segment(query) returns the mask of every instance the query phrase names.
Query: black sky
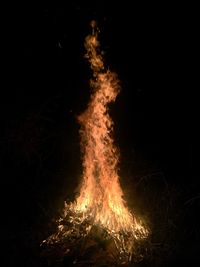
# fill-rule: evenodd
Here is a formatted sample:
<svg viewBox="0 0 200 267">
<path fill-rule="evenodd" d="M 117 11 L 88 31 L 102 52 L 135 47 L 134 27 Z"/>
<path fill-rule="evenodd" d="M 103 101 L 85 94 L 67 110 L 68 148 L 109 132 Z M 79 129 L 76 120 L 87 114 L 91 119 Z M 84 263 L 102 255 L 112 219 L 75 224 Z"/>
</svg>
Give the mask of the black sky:
<svg viewBox="0 0 200 267">
<path fill-rule="evenodd" d="M 187 56 L 185 52 L 187 40 L 187 17 L 182 14 L 181 7 L 163 5 L 159 7 L 149 5 L 145 6 L 115 4 L 114 6 L 104 3 L 92 6 L 75 3 L 62 6 L 27 6 L 19 8 L 11 16 L 10 20 L 11 30 L 9 34 L 11 38 L 8 65 L 10 76 L 5 86 L 1 100 L 6 122 L 25 117 L 30 112 L 37 111 L 50 97 L 61 96 L 65 101 L 65 111 L 68 117 L 76 116 L 85 108 L 90 92 L 88 82 L 91 74 L 85 58 L 84 39 L 90 30 L 89 23 L 92 19 L 98 20 L 101 31 L 100 39 L 102 44 L 102 48 L 105 52 L 106 62 L 110 69 L 117 72 L 121 81 L 122 90 L 113 111 L 116 116 L 117 124 L 122 131 L 124 138 L 120 138 L 121 142 L 125 139 L 133 145 L 138 147 L 150 158 L 161 160 L 161 164 L 170 165 L 179 176 L 182 168 L 188 162 L 190 138 L 188 134 L 190 115 L 188 92 L 190 88 L 186 88 L 187 77 L 185 73 L 186 61 Z"/>
</svg>

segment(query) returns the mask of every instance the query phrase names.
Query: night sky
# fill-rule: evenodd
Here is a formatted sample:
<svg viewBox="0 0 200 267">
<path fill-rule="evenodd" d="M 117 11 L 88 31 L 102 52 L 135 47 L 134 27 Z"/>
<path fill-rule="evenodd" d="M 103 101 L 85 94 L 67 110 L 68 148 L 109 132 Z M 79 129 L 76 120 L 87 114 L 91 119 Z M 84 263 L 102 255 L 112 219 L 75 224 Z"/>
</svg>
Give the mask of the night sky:
<svg viewBox="0 0 200 267">
<path fill-rule="evenodd" d="M 199 210 L 199 182 L 195 173 L 194 144 L 192 136 L 190 90 L 187 86 L 188 78 L 185 71 L 187 63 L 188 27 L 187 13 L 180 7 L 163 5 L 155 6 L 148 4 L 135 5 L 109 4 L 100 1 L 98 5 L 87 6 L 77 3 L 62 5 L 19 6 L 10 10 L 7 18 L 9 42 L 7 61 L 8 76 L 1 92 L 0 114 L 2 129 L 0 136 L 0 162 L 1 170 L 2 205 L 5 216 L 2 222 L 5 230 L 3 235 L 6 252 L 5 266 L 14 266 L 17 261 L 23 266 L 38 266 L 38 243 L 51 232 L 51 220 L 61 208 L 64 200 L 73 200 L 76 188 L 79 182 L 81 171 L 81 161 L 77 117 L 86 107 L 90 94 L 89 81 L 91 73 L 85 57 L 84 39 L 90 32 L 90 20 L 97 20 L 100 30 L 100 40 L 107 66 L 118 74 L 121 86 L 121 92 L 116 101 L 110 108 L 111 115 L 114 121 L 114 136 L 121 153 L 121 172 L 128 180 L 130 185 L 144 176 L 152 176 L 156 173 L 161 173 L 167 183 L 176 193 L 183 217 L 180 221 L 179 229 L 185 236 L 178 235 L 182 243 L 171 257 L 171 264 L 185 262 L 187 266 L 192 266 L 197 257 L 199 237 L 198 223 L 196 214 Z"/>
</svg>

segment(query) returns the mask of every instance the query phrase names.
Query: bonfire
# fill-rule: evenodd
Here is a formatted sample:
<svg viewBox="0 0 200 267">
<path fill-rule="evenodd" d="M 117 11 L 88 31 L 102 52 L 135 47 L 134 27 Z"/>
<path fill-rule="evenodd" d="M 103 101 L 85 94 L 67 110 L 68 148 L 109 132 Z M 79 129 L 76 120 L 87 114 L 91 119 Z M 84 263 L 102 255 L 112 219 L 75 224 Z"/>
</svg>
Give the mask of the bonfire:
<svg viewBox="0 0 200 267">
<path fill-rule="evenodd" d="M 92 235 L 99 235 L 100 239 L 107 240 L 109 244 L 112 243 L 112 249 L 118 253 L 118 261 L 123 263 L 131 261 L 138 241 L 146 238 L 149 232 L 143 221 L 134 212 L 129 210 L 125 201 L 120 183 L 120 178 L 118 173 L 119 167 L 119 152 L 114 143 L 113 136 L 113 122 L 109 114 L 109 103 L 114 102 L 120 91 L 119 81 L 116 74 L 105 67 L 103 56 L 100 49 L 100 44 L 98 38 L 99 30 L 95 21 L 91 21 L 92 33 L 85 38 L 86 57 L 89 61 L 93 76 L 90 82 L 92 91 L 89 103 L 86 109 L 78 118 L 80 125 L 80 132 L 83 161 L 82 165 L 83 169 L 79 194 L 73 203 L 65 203 L 63 214 L 58 221 L 58 226 L 57 231 L 43 242 L 43 244 L 64 247 L 64 254 L 71 253 L 82 240 L 87 238 Z"/>
</svg>

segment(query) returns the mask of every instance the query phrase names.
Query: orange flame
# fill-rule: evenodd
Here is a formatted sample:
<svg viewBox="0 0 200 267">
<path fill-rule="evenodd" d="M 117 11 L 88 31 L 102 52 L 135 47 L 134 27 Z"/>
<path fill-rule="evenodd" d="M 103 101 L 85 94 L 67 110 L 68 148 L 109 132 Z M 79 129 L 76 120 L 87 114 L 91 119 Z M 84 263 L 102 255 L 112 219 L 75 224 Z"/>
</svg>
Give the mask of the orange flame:
<svg viewBox="0 0 200 267">
<path fill-rule="evenodd" d="M 93 74 L 93 78 L 91 81 L 91 86 L 93 90 L 88 106 L 84 113 L 78 117 L 81 127 L 80 131 L 81 137 L 81 142 L 83 153 L 83 181 L 81 186 L 80 193 L 75 202 L 71 204 L 71 208 L 85 217 L 89 216 L 94 218 L 94 223 L 102 226 L 110 232 L 128 232 L 133 234 L 135 238 L 147 235 L 147 231 L 136 219 L 129 211 L 123 198 L 123 193 L 119 181 L 118 168 L 119 156 L 112 137 L 113 127 L 113 123 L 111 118 L 108 113 L 108 104 L 114 101 L 119 92 L 119 82 L 116 74 L 105 69 L 102 55 L 100 52 L 100 45 L 97 37 L 99 31 L 94 21 L 91 22 L 92 34 L 86 37 L 85 44 L 87 55 Z M 66 213 L 69 206 L 70 205 L 66 205 Z"/>
</svg>

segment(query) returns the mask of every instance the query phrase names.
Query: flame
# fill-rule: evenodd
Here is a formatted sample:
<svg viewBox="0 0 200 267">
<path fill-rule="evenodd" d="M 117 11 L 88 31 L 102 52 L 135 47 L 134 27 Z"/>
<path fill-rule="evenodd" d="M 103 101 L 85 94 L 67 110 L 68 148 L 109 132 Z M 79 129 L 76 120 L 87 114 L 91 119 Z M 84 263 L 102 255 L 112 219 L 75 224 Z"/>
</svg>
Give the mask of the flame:
<svg viewBox="0 0 200 267">
<path fill-rule="evenodd" d="M 87 226 L 85 236 L 90 231 L 91 227 L 91 223 L 99 226 L 106 230 L 114 239 L 121 251 L 125 251 L 130 253 L 133 248 L 133 240 L 143 238 L 148 235 L 148 231 L 143 225 L 129 210 L 123 198 L 123 193 L 119 181 L 118 169 L 119 159 L 119 154 L 112 137 L 113 131 L 113 122 L 108 112 L 109 111 L 108 104 L 114 102 L 120 90 L 119 81 L 116 74 L 105 68 L 98 38 L 99 29 L 98 29 L 95 21 L 92 21 L 92 34 L 86 37 L 85 41 L 85 45 L 87 52 L 86 56 L 93 72 L 93 77 L 91 80 L 92 94 L 87 109 L 77 118 L 81 126 L 80 130 L 81 142 L 83 157 L 83 171 L 82 182 L 79 194 L 75 201 L 69 204 L 65 203 L 64 218 L 69 218 L 70 222 L 75 225 L 79 225 L 89 218 L 90 226 Z M 51 237 L 52 240 L 58 240 L 60 235 L 68 236 L 74 234 L 76 227 L 72 230 L 66 230 L 62 223 L 62 219 L 58 228 L 59 233 Z M 125 236 L 130 236 L 129 240 L 125 243 Z"/>
<path fill-rule="evenodd" d="M 83 154 L 83 182 L 79 196 L 76 201 L 75 208 L 78 212 L 89 213 L 94 217 L 94 223 L 99 224 L 111 231 L 134 231 L 135 228 L 143 230 L 128 210 L 123 199 L 123 193 L 119 181 L 119 176 L 117 172 L 118 168 L 119 156 L 112 137 L 113 127 L 113 122 L 108 113 L 108 103 L 114 102 L 119 92 L 119 82 L 116 74 L 105 69 L 103 59 L 99 49 L 100 45 L 98 39 L 98 29 L 95 22 L 91 22 L 93 33 L 86 38 L 85 45 L 87 52 L 86 56 L 90 63 L 91 68 L 93 72 L 93 78 L 91 84 L 93 91 L 89 104 L 85 112 L 78 117 L 81 127 L 80 133 L 81 135 Z"/>
</svg>

